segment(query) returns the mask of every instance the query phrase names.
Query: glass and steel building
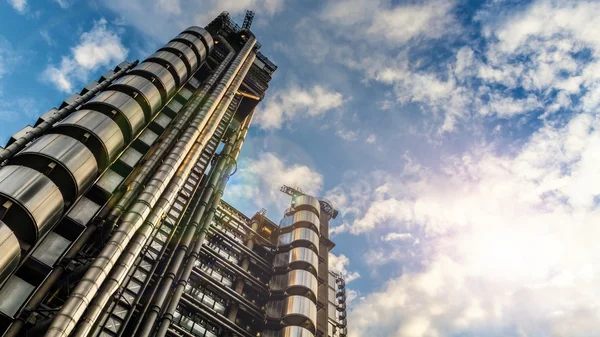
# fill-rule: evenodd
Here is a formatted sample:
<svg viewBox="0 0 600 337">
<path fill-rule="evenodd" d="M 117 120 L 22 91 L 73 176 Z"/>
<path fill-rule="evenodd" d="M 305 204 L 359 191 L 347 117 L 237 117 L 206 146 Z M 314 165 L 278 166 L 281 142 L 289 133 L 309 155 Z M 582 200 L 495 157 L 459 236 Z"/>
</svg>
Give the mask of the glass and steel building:
<svg viewBox="0 0 600 337">
<path fill-rule="evenodd" d="M 124 62 L 38 118 L 37 122 L 16 133 L 0 151 L 0 335 L 62 337 L 173 336 L 192 337 L 243 336 L 300 337 L 319 336 L 344 337 L 346 333 L 344 280 L 328 268 L 328 253 L 335 246 L 328 238 L 328 222 L 338 214 L 330 203 L 285 186 L 281 189 L 293 199 L 279 225 L 268 219 L 264 210 L 248 217 L 221 199 L 229 178 L 237 170 L 237 158 L 252 121 L 255 108 L 264 97 L 277 66 L 259 52 L 260 44 L 250 29 L 254 13 L 248 12 L 241 28 L 225 12 L 205 27 L 189 27 L 142 62 Z"/>
</svg>

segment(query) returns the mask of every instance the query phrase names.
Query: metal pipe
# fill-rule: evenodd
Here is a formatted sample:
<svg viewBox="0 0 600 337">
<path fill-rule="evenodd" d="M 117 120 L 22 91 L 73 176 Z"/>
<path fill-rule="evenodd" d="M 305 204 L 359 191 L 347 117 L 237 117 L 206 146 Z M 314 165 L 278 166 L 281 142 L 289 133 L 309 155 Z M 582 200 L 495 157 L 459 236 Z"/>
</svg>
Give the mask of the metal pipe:
<svg viewBox="0 0 600 337">
<path fill-rule="evenodd" d="M 189 278 L 200 253 L 206 234 L 210 227 L 217 209 L 219 205 L 225 188 L 232 173 L 232 169 L 237 168 L 237 163 L 236 161 L 242 146 L 253 116 L 253 111 L 245 120 L 235 142 L 231 155 L 223 156 L 219 159 L 218 165 L 225 166 L 219 178 L 218 186 L 212 199 L 211 206 L 203 220 L 200 228 L 198 237 L 195 241 L 193 250 L 190 253 L 175 289 L 171 293 L 169 304 L 163 315 L 157 332 L 154 337 L 164 337 L 173 319 L 173 315 L 178 305 L 184 290 L 188 283 Z M 201 217 L 198 217 L 194 214 L 193 220 L 200 220 Z"/>
<path fill-rule="evenodd" d="M 203 191 L 202 196 L 199 201 L 195 206 L 194 212 L 192 216 L 180 243 L 177 247 L 177 251 L 175 252 L 174 259 L 170 265 L 165 277 L 161 282 L 157 297 L 152 301 L 152 305 L 144 321 L 138 336 L 149 336 L 151 331 L 165 301 L 178 270 L 184 258 L 190 243 L 211 196 L 216 183 L 219 179 L 223 168 L 223 162 L 220 158 L 217 163 L 211 170 L 208 182 Z M 234 137 L 232 136 L 227 141 L 218 158 L 228 156 L 233 146 L 232 142 Z"/>
<path fill-rule="evenodd" d="M 115 80 L 122 76 L 131 69 L 137 65 L 139 61 L 137 60 L 131 63 L 108 78 L 83 95 L 79 97 L 71 104 L 55 112 L 53 116 L 49 117 L 47 121 L 44 121 L 37 126 L 33 128 L 20 138 L 10 145 L 0 151 L 0 166 L 4 165 L 5 161 L 24 148 L 32 140 L 40 136 L 51 128 L 53 124 L 63 119 L 77 108 L 77 107 L 86 102 L 102 90 L 108 86 Z"/>
<path fill-rule="evenodd" d="M 168 266 L 173 255 L 173 252 L 167 252 L 167 247 L 170 245 L 177 247 L 181 239 L 181 235 L 174 235 L 176 229 L 174 229 L 168 243 L 167 242 L 161 251 L 156 263 L 155 263 L 150 271 L 149 275 L 157 275 L 156 283 L 160 282 L 167 266 Z M 212 80 L 212 77 L 215 77 L 211 87 L 218 78 L 233 59 L 235 55 L 235 51 L 223 37 L 219 36 L 215 40 L 221 42 L 229 51 L 225 58 L 214 71 L 210 78 L 207 82 Z M 143 284 L 140 292 L 136 297 L 134 301 L 131 305 L 133 307 L 137 305 L 141 300 L 152 278 L 147 278 Z M 155 286 L 150 289 L 151 293 L 147 296 L 148 300 L 143 308 L 142 313 L 146 312 L 148 306 L 156 291 L 157 287 Z M 127 326 L 134 314 L 134 310 L 129 310 L 121 325 Z M 157 270 L 158 266 L 158 261 L 162 260 L 166 253 L 166 262 L 160 270 Z M 131 334 L 134 336 L 142 320 L 137 320 Z M 124 330 L 121 330 L 118 336 L 122 334 Z M 201 185 L 205 185 L 203 182 Z M 202 188 L 199 185 L 198 188 Z"/>
<path fill-rule="evenodd" d="M 152 155 L 134 174 L 127 186 L 127 190 L 107 218 L 108 227 L 114 227 L 117 221 L 122 215 L 137 194 L 150 173 L 155 170 L 156 167 L 160 162 L 165 153 L 171 148 L 177 138 L 181 133 L 185 125 L 188 124 L 194 110 L 188 109 L 179 114 L 176 123 L 166 133 L 162 141 L 155 145 L 155 149 L 149 151 Z M 218 40 L 230 51 L 226 57 L 205 82 L 197 94 L 198 97 L 204 98 L 209 92 L 233 58 L 235 53 L 233 49 L 225 39 L 219 36 Z"/>
<path fill-rule="evenodd" d="M 237 91 L 239 84 L 235 86 L 237 75 L 245 69 L 243 76 L 247 73 L 244 62 L 256 41 L 252 36 L 233 62 L 221 81 L 203 105 L 201 107 L 202 97 L 197 96 L 191 99 L 186 108 L 193 110 L 201 109 L 152 177 L 124 217 L 123 221 L 63 307 L 67 308 L 59 313 L 46 335 L 48 337 L 66 336 L 78 324 L 73 336 L 86 336 L 101 313 L 104 306 L 124 279 L 154 228 L 171 206 L 206 144 L 212 136 L 231 101 L 225 94 L 225 89 L 233 85 Z M 229 101 L 223 109 L 219 109 L 224 100 Z M 88 310 L 83 318 L 79 320 L 86 306 Z M 78 310 L 71 310 L 75 304 Z M 69 331 L 64 330 L 65 322 Z"/>
<path fill-rule="evenodd" d="M 194 215 L 184 234 L 180 244 L 172 262 L 157 292 L 158 296 L 153 299 L 151 307 L 145 319 L 142 327 L 138 336 L 148 336 L 151 330 L 174 280 L 175 276 L 181 264 L 196 230 L 196 226 L 199 220 L 195 222 L 194 219 L 198 213 L 201 217 L 205 210 L 210 196 L 207 191 L 212 191 L 214 187 L 214 178 L 210 180 L 209 184 L 204 191 L 201 199 L 199 203 L 200 206 L 195 209 Z M 255 55 L 253 52 L 246 60 L 234 82 L 230 87 L 221 104 L 221 109 L 226 110 L 233 99 L 247 73 L 254 61 Z M 248 42 L 254 41 L 253 36 Z M 249 46 L 247 42 L 245 48 Z"/>
<path fill-rule="evenodd" d="M 142 309 L 138 310 L 141 314 L 128 332 L 128 335 L 135 336 L 142 323 L 144 323 L 144 314 L 148 312 L 150 305 L 154 303 L 158 288 L 162 283 L 163 278 L 170 273 L 167 269 L 171 263 L 177 247 L 179 247 L 182 241 L 183 235 L 177 235 L 177 240 L 168 244 L 172 247 L 166 256 L 165 260 L 163 261 L 161 270 L 155 274 L 153 287 L 149 292 Z M 203 180 L 201 185 L 193 193 L 198 195 L 193 198 L 191 203 L 188 208 L 190 215 L 194 213 L 198 206 L 201 197 L 201 193 L 207 185 L 214 173 L 214 165 L 213 167 L 207 176 Z M 227 123 L 226 129 L 228 129 L 231 121 L 233 120 L 233 111 L 231 116 Z M 189 221 L 190 217 L 185 219 L 185 226 L 189 225 Z M 182 233 L 185 232 L 186 227 L 182 224 Z M 124 331 L 121 331 L 117 336 L 121 336 Z M 128 320 L 127 318 L 123 324 L 127 324 Z M 138 303 L 137 298 L 135 303 Z"/>
</svg>

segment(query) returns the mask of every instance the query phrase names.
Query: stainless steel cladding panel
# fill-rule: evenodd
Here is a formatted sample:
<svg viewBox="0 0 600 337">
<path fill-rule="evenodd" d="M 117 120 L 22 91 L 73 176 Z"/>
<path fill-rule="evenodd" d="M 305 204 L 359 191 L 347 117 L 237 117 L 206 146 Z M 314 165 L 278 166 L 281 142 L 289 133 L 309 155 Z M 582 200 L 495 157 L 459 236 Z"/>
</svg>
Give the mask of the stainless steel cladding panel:
<svg viewBox="0 0 600 337">
<path fill-rule="evenodd" d="M 6 280 L 17 267 L 20 261 L 20 246 L 18 240 L 11 229 L 4 223 L 0 220 L 0 285 Z"/>
<path fill-rule="evenodd" d="M 189 32 L 196 35 L 201 38 L 206 45 L 207 48 L 209 52 L 213 49 L 214 45 L 214 41 L 210 33 L 203 28 L 195 26 L 194 26 L 187 28 L 184 32 L 184 33 Z"/>
<path fill-rule="evenodd" d="M 172 49 L 178 52 L 175 53 L 180 53 L 183 60 L 187 65 L 188 74 L 192 74 L 197 70 L 198 66 L 198 59 L 196 54 L 192 48 L 185 44 L 181 42 L 175 41 L 171 41 L 160 49 Z"/>
<path fill-rule="evenodd" d="M 267 303 L 266 308 L 266 314 L 268 317 L 275 318 L 282 318 L 283 306 L 284 305 L 283 301 L 271 301 Z"/>
<path fill-rule="evenodd" d="M 162 98 L 165 102 L 171 97 L 172 97 L 176 90 L 177 89 L 174 77 L 165 67 L 157 63 L 149 61 L 145 61 L 133 69 L 132 69 L 131 73 L 136 74 L 143 74 L 151 78 L 154 83 L 158 82 L 159 88 L 158 88 L 161 93 Z"/>
<path fill-rule="evenodd" d="M 27 160 L 35 161 L 40 160 L 38 156 L 45 157 L 62 166 L 72 178 L 72 185 L 65 182 L 54 181 L 62 191 L 68 188 L 74 188 L 74 192 L 66 193 L 63 192 L 63 196 L 70 194 L 75 196 L 71 202 L 91 185 L 97 176 L 98 168 L 96 160 L 92 153 L 87 147 L 77 140 L 71 137 L 59 134 L 49 134 L 41 137 L 28 147 L 16 155 L 14 159 L 21 159 L 28 156 Z M 24 164 L 23 159 L 18 162 Z"/>
<path fill-rule="evenodd" d="M 136 75 L 129 75 L 129 74 L 120 78 L 112 84 L 109 88 L 117 86 L 124 86 L 131 87 L 142 95 L 150 108 L 150 114 L 153 115 L 159 111 L 162 105 L 162 99 L 159 91 L 155 85 L 147 79 L 143 77 Z"/>
<path fill-rule="evenodd" d="M 100 171 L 102 171 L 113 161 L 124 146 L 124 138 L 121 130 L 114 121 L 102 113 L 92 110 L 83 109 L 74 112 L 58 124 L 55 127 L 51 132 L 68 134 L 85 142 L 84 143 L 96 157 Z M 71 128 L 82 130 L 81 135 L 77 137 L 77 132 Z M 92 136 L 87 139 L 80 139 L 86 137 L 86 135 Z"/>
<path fill-rule="evenodd" d="M 305 210 L 301 210 L 294 213 L 292 221 L 292 227 L 297 228 L 302 227 L 311 228 L 318 232 L 320 227 L 320 221 L 317 215 L 310 211 Z"/>
<path fill-rule="evenodd" d="M 318 216 L 320 216 L 320 204 L 318 199 L 314 197 L 307 195 L 301 195 L 296 198 L 294 208 L 297 210 L 309 210 L 316 214 Z"/>
<path fill-rule="evenodd" d="M 298 294 L 302 293 L 305 290 L 301 289 L 298 289 L 298 291 L 290 290 L 294 288 L 304 288 L 311 291 L 312 295 L 316 295 L 318 287 L 318 283 L 317 279 L 314 275 L 307 271 L 303 270 L 293 270 L 288 273 L 288 283 L 287 288 L 290 292 L 290 293 L 294 292 Z M 313 297 L 313 301 L 317 300 Z"/>
<path fill-rule="evenodd" d="M 316 252 L 318 252 L 319 246 L 319 237 L 317 233 L 312 229 L 306 228 L 297 228 L 292 231 L 287 233 L 281 234 L 278 239 L 278 246 L 281 247 L 289 246 L 296 247 L 304 247 L 313 249 Z"/>
<path fill-rule="evenodd" d="M 316 301 L 316 296 L 318 288 L 318 282 L 316 277 L 308 271 L 302 270 L 293 270 L 283 275 L 277 275 L 273 277 L 270 283 L 270 287 L 272 291 L 285 291 L 286 294 L 295 295 L 303 295 L 312 299 L 310 300 Z"/>
<path fill-rule="evenodd" d="M 48 177 L 37 171 L 24 166 L 19 166 L 9 165 L 0 169 L 0 194 L 14 203 L 7 212 L 3 220 L 13 231 L 20 240 L 33 245 L 38 239 L 51 229 L 54 224 L 59 220 L 63 212 L 64 205 L 63 198 L 58 188 Z M 14 206 L 26 212 L 18 212 L 18 209 L 12 209 Z"/>
<path fill-rule="evenodd" d="M 314 337 L 314 335 L 308 330 L 304 328 L 297 326 L 288 326 L 281 330 L 279 334 L 279 337 Z"/>
<path fill-rule="evenodd" d="M 191 45 L 194 51 L 199 62 L 202 62 L 206 60 L 207 53 L 205 45 L 200 38 L 192 34 L 186 33 L 182 33 L 177 36 L 174 40 L 185 41 Z"/>
<path fill-rule="evenodd" d="M 286 324 L 307 327 L 309 330 L 314 331 L 316 326 L 317 316 L 317 311 L 315 303 L 303 296 L 290 296 L 284 300 L 284 310 L 282 319 Z"/>
<path fill-rule="evenodd" d="M 105 105 L 112 111 L 116 110 L 122 114 L 125 123 L 119 121 L 119 118 L 113 118 L 121 128 L 125 137 L 126 142 L 128 142 L 142 129 L 145 124 L 145 116 L 142 108 L 136 100 L 130 96 L 121 92 L 112 90 L 107 90 L 100 93 L 83 106 L 83 108 L 90 107 L 90 106 L 95 107 L 99 104 Z"/>
<path fill-rule="evenodd" d="M 284 267 L 288 266 L 292 269 L 300 268 L 305 269 L 310 269 L 312 273 L 318 270 L 318 257 L 316 253 L 311 250 L 307 248 L 302 247 L 298 247 L 291 250 L 287 252 L 278 254 L 275 256 L 274 267 Z"/>
<path fill-rule="evenodd" d="M 185 64 L 180 57 L 169 51 L 161 50 L 151 55 L 148 59 L 153 61 L 159 63 L 165 62 L 169 64 L 169 68 L 175 76 L 175 81 L 177 84 L 177 86 L 181 86 L 183 84 L 187 81 L 188 75 L 187 70 Z M 155 60 L 159 58 L 161 60 Z"/>
</svg>

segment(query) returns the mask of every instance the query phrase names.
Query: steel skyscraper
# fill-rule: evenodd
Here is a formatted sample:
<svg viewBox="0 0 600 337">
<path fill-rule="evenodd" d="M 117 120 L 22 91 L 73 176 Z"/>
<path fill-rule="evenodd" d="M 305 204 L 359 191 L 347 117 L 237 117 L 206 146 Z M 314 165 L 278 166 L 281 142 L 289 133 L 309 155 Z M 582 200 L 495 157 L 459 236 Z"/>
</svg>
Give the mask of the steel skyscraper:
<svg viewBox="0 0 600 337">
<path fill-rule="evenodd" d="M 264 209 L 249 218 L 221 199 L 230 176 L 237 171 L 237 160 L 257 105 L 263 99 L 276 66 L 259 52 L 260 44 L 250 29 L 254 14 L 248 11 L 241 28 L 224 12 L 204 28 L 191 26 L 142 62 L 124 62 L 65 101 L 11 137 L 6 147 L 0 150 L 0 336 L 88 337 L 155 336 L 209 337 L 228 336 L 304 337 L 315 336 L 346 337 L 345 283 L 342 276 L 329 271 L 328 255 L 334 244 L 328 237 L 329 220 L 338 214 L 331 203 L 303 193 L 299 188 L 281 187 L 293 199 L 279 225 L 267 218 Z"/>
</svg>

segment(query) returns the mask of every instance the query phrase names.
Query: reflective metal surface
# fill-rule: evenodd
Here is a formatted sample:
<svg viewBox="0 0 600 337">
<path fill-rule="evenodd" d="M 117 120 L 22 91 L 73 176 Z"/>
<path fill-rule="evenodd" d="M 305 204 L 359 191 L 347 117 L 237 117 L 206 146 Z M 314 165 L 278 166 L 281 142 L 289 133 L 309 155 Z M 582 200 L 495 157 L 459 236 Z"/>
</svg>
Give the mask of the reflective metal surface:
<svg viewBox="0 0 600 337">
<path fill-rule="evenodd" d="M 279 334 L 279 337 L 314 337 L 313 333 L 306 329 L 298 326 L 288 326 L 281 330 Z"/>
<path fill-rule="evenodd" d="M 307 195 L 301 195 L 297 197 L 296 196 L 294 208 L 297 210 L 309 210 L 311 211 L 318 216 L 320 215 L 320 204 L 318 199 L 314 197 Z"/>
<path fill-rule="evenodd" d="M 284 291 L 288 294 L 295 295 L 302 295 L 309 298 L 313 301 L 316 301 L 316 296 L 318 288 L 318 282 L 316 277 L 310 272 L 303 270 L 293 270 L 283 275 L 277 275 L 272 278 L 270 284 L 271 291 Z"/>
<path fill-rule="evenodd" d="M 4 216 L 3 220 L 13 231 L 20 240 L 32 244 L 52 228 L 55 223 L 59 220 L 63 212 L 63 198 L 58 188 L 50 179 L 39 172 L 24 166 L 7 165 L 0 170 L 0 195 L 10 200 L 14 203 Z"/>
<path fill-rule="evenodd" d="M 311 331 L 315 331 L 317 316 L 317 311 L 315 303 L 303 296 L 290 296 L 284 300 L 283 312 L 282 319 L 286 324 L 298 326 L 303 326 L 307 328 Z"/>
<path fill-rule="evenodd" d="M 70 335 L 77 326 L 73 336 L 87 336 L 106 304 L 110 300 L 133 266 L 138 255 L 151 235 L 154 228 L 161 219 L 166 210 L 172 205 L 188 176 L 191 172 L 206 145 L 219 125 L 243 80 L 253 63 L 255 56 L 252 50 L 256 40 L 252 35 L 212 92 L 202 105 L 203 96 L 195 97 L 195 102 L 186 108 L 194 111 L 194 117 L 167 156 L 162 158 L 162 162 L 145 184 L 144 189 L 140 192 L 127 211 L 121 218 L 121 223 L 112 233 L 110 238 L 77 285 L 50 325 L 46 333 L 45 337 L 65 337 Z M 159 326 L 169 328 L 170 321 L 165 325 Z"/>
<path fill-rule="evenodd" d="M 71 105 L 64 107 L 52 114 L 45 114 L 43 120 L 38 120 L 33 130 L 4 149 L 0 149 L 0 162 L 4 161 L 14 154 L 21 150 L 33 139 L 40 136 L 53 126 L 53 124 L 59 121 L 75 110 L 81 103 L 85 102 L 92 97 L 99 91 L 105 88 L 113 81 L 121 76 L 130 69 L 137 65 L 138 61 L 137 60 L 121 68 L 118 72 L 107 78 L 98 85 L 84 94 Z"/>
<path fill-rule="evenodd" d="M 77 140 L 71 137 L 59 134 L 49 134 L 41 137 L 14 157 L 15 159 L 20 159 L 18 163 L 23 164 L 24 160 L 36 161 L 40 161 L 39 156 L 46 157 L 59 164 L 66 170 L 71 177 L 72 183 L 65 187 L 66 182 L 54 180 L 54 183 L 59 186 L 64 197 L 67 201 L 67 195 L 71 195 L 68 201 L 72 201 L 89 187 L 97 176 L 98 170 L 96 159 L 88 148 L 83 144 Z M 64 190 L 68 188 L 73 188 L 75 190 L 67 194 Z"/>
<path fill-rule="evenodd" d="M 166 102 L 173 95 L 176 90 L 176 85 L 175 80 L 172 74 L 163 66 L 157 63 L 149 61 L 145 61 L 133 69 L 129 74 L 139 74 L 142 76 L 150 77 L 148 79 L 153 81 L 153 83 L 158 84 L 160 87 L 157 86 L 161 94 L 163 101 Z"/>
<path fill-rule="evenodd" d="M 316 270 L 318 270 L 318 257 L 316 253 L 311 250 L 307 248 L 301 247 L 297 247 L 299 248 L 294 248 L 288 252 L 280 253 L 275 256 L 274 265 L 276 267 L 284 267 L 289 266 L 290 269 L 296 269 L 300 268 L 311 271 L 316 273 Z"/>
<path fill-rule="evenodd" d="M 292 226 L 296 228 L 300 227 L 313 228 L 318 233 L 320 226 L 320 221 L 317 215 L 310 211 L 305 210 L 295 211 L 292 221 Z"/>
<path fill-rule="evenodd" d="M 92 110 L 81 109 L 75 112 L 55 126 L 50 132 L 66 134 L 81 140 L 91 151 L 96 157 L 98 165 L 100 171 L 103 171 L 116 157 L 119 152 L 124 146 L 124 138 L 121 130 L 114 121 L 102 113 Z M 70 130 L 70 128 L 77 128 L 82 132 L 74 132 L 77 130 Z M 90 136 L 85 139 L 87 134 Z"/>
<path fill-rule="evenodd" d="M 173 53 L 169 51 L 164 50 L 160 50 L 150 56 L 148 59 L 158 63 L 166 62 L 169 66 L 169 69 L 175 77 L 175 81 L 178 87 L 179 86 L 186 82 L 188 77 L 188 73 L 185 64 L 181 58 Z"/>
<path fill-rule="evenodd" d="M 286 233 L 280 235 L 278 239 L 278 246 L 281 247 L 291 245 L 294 247 L 305 247 L 310 248 L 318 252 L 319 246 L 319 237 L 317 233 L 312 229 L 308 228 L 296 228 L 290 232 Z"/>
<path fill-rule="evenodd" d="M 191 44 L 192 48 L 196 54 L 197 58 L 199 62 L 203 62 L 206 58 L 207 54 L 205 45 L 200 38 L 192 34 L 188 33 L 182 33 L 177 36 L 174 40 L 186 41 L 187 43 Z"/>
<path fill-rule="evenodd" d="M 181 54 L 180 58 L 181 57 L 186 64 L 187 68 L 188 74 L 193 74 L 197 70 L 198 66 L 198 61 L 197 56 L 193 49 L 186 44 L 181 42 L 175 41 L 171 41 L 160 49 L 171 49 L 177 54 Z"/>
<path fill-rule="evenodd" d="M 11 229 L 4 223 L 0 219 L 0 285 L 4 283 L 4 282 L 17 267 L 20 260 L 20 248 L 18 240 Z"/>
<path fill-rule="evenodd" d="M 214 41 L 210 33 L 203 28 L 195 26 L 191 26 L 193 27 L 189 27 L 183 32 L 190 32 L 201 38 L 206 45 L 207 49 L 211 52 L 214 46 Z"/>
<path fill-rule="evenodd" d="M 112 90 L 107 90 L 100 93 L 83 106 L 83 108 L 89 107 L 93 107 L 93 109 L 98 109 L 98 104 L 104 105 L 111 111 L 102 111 L 110 116 L 115 111 L 120 112 L 124 118 L 115 117 L 113 118 L 121 128 L 125 137 L 126 142 L 129 142 L 142 128 L 145 124 L 145 116 L 142 108 L 136 100 L 130 96 L 121 92 Z"/>
<path fill-rule="evenodd" d="M 138 75 L 131 75 L 127 74 L 113 83 L 111 87 L 118 86 L 124 86 L 131 87 L 142 95 L 146 101 L 149 106 L 150 110 L 150 114 L 153 115 L 158 112 L 162 105 L 162 99 L 159 91 L 155 85 L 147 79 Z"/>
</svg>

